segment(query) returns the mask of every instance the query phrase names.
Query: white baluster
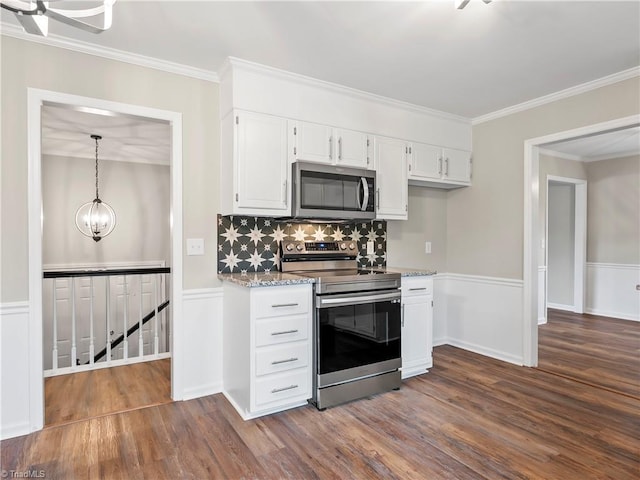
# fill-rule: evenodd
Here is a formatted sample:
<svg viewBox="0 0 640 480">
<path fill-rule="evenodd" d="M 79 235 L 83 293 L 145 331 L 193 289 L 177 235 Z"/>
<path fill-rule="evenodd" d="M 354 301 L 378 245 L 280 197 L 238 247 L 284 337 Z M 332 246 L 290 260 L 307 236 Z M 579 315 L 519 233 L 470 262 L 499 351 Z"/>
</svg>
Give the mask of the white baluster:
<svg viewBox="0 0 640 480">
<path fill-rule="evenodd" d="M 141 357 L 144 355 L 143 330 L 142 332 L 143 326 L 143 315 L 144 317 L 143 308 L 143 279 L 142 275 L 139 275 L 139 320 L 138 325 L 139 323 L 138 330 L 139 342 L 138 340 L 139 355 L 137 356 Z"/>
<path fill-rule="evenodd" d="M 76 344 L 76 323 L 75 288 L 75 284 L 74 277 L 70 277 L 71 285 L 71 294 L 72 328 L 72 334 L 71 357 L 70 361 L 71 363 L 71 368 L 74 368 L 76 365 L 77 345 Z"/>
<path fill-rule="evenodd" d="M 128 294 L 127 277 L 125 274 L 123 277 L 123 286 L 124 290 L 123 294 L 124 300 L 124 311 L 123 322 L 124 326 L 123 331 L 123 358 L 124 360 L 128 359 L 128 338 L 127 334 L 128 326 Z"/>
<path fill-rule="evenodd" d="M 159 321 L 158 316 L 159 318 L 158 306 L 159 302 L 158 285 L 159 279 L 161 274 L 156 274 L 154 277 L 154 305 L 155 303 L 154 312 L 154 354 L 158 356 L 159 350 L 159 346 L 158 325 Z"/>
<path fill-rule="evenodd" d="M 53 278 L 53 334 L 52 366 L 53 370 L 56 370 L 58 367 L 58 351 L 57 328 L 57 291 L 56 293 L 57 282 L 55 278 Z"/>
<path fill-rule="evenodd" d="M 105 276 L 105 287 L 106 309 L 106 356 L 105 361 L 110 363 L 111 359 L 111 335 L 110 302 L 110 276 Z"/>
<path fill-rule="evenodd" d="M 94 341 L 94 282 L 93 277 L 90 277 L 90 334 L 89 357 L 89 361 L 90 365 L 94 365 L 94 352 L 95 348 Z"/>
</svg>

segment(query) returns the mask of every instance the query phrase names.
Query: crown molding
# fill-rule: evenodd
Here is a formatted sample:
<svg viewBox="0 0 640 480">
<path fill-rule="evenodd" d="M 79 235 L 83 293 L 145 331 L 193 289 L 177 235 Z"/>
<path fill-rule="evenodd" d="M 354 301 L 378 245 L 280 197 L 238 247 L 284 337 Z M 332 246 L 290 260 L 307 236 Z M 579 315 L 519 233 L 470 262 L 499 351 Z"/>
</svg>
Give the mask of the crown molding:
<svg viewBox="0 0 640 480">
<path fill-rule="evenodd" d="M 556 158 L 559 158 L 567 160 L 576 161 L 580 162 L 581 161 L 585 161 L 583 157 L 578 155 L 572 154 L 556 151 L 551 148 L 539 148 L 539 152 L 540 154 Z"/>
<path fill-rule="evenodd" d="M 471 120 L 472 125 L 476 125 L 530 109 L 587 92 L 633 78 L 640 77 L 640 65 L 620 72 L 572 87 L 547 95 L 505 108 L 488 114 L 475 117 Z"/>
<path fill-rule="evenodd" d="M 280 69 L 233 57 L 228 57 L 220 68 L 219 73 L 220 79 L 230 72 L 231 67 L 252 71 L 260 74 L 278 78 L 300 84 L 323 89 L 355 98 L 359 98 L 368 101 L 386 105 L 417 113 L 441 118 L 447 120 L 466 124 L 470 124 L 471 119 L 461 116 L 421 106 L 407 102 L 375 94 L 338 84 L 314 78 Z"/>
<path fill-rule="evenodd" d="M 212 71 L 201 69 L 159 59 L 101 46 L 86 42 L 78 41 L 56 35 L 50 35 L 46 37 L 29 34 L 23 31 L 21 27 L 5 22 L 0 22 L 1 34 L 9 37 L 60 48 L 140 66 L 211 82 L 219 83 L 218 73 Z"/>
</svg>

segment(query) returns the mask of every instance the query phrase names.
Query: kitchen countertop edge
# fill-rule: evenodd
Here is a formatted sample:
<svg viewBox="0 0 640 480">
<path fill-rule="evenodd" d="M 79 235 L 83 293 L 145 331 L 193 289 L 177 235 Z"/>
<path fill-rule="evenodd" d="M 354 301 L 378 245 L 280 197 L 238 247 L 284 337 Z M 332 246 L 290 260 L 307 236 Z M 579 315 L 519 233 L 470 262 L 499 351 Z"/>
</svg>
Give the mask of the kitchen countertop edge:
<svg viewBox="0 0 640 480">
<path fill-rule="evenodd" d="M 222 281 L 227 281 L 247 288 L 257 287 L 278 286 L 304 284 L 310 284 L 315 283 L 314 279 L 286 273 L 277 272 L 269 273 L 258 272 L 250 274 L 230 273 L 218 273 L 217 278 Z"/>
</svg>

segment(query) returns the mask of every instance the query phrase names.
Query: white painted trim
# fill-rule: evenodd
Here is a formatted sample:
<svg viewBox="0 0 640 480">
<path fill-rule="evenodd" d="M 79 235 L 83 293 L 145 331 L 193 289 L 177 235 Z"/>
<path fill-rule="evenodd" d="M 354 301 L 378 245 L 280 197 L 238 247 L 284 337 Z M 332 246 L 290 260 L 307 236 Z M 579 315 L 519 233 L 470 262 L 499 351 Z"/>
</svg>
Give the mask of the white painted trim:
<svg viewBox="0 0 640 480">
<path fill-rule="evenodd" d="M 0 316 L 8 315 L 12 315 L 29 314 L 29 302 L 25 301 L 20 302 L 7 302 L 0 304 Z"/>
<path fill-rule="evenodd" d="M 171 256 L 172 273 L 171 277 L 172 343 L 170 350 L 174 356 L 171 367 L 172 399 L 177 400 L 182 399 L 182 357 L 184 350 L 182 342 L 183 327 L 182 306 L 183 259 L 182 252 L 183 235 L 182 216 L 182 114 L 175 112 L 33 88 L 27 88 L 28 193 L 29 259 L 29 360 L 29 389 L 30 432 L 42 429 L 44 424 L 44 401 L 42 336 L 43 332 L 42 317 L 42 235 L 41 108 L 46 102 L 50 102 L 81 107 L 88 107 L 165 121 L 171 125 Z"/>
<path fill-rule="evenodd" d="M 239 67 L 243 69 L 276 78 L 340 94 L 354 98 L 385 105 L 421 114 L 457 122 L 467 125 L 471 123 L 470 119 L 457 115 L 425 107 L 367 92 L 338 84 L 317 79 L 299 74 L 252 62 L 234 57 L 228 57 L 219 71 L 219 76 L 223 77 L 225 71 L 232 67 Z"/>
<path fill-rule="evenodd" d="M 188 388 L 184 390 L 183 400 L 189 400 L 206 396 L 217 394 L 223 392 L 223 386 L 221 381 L 214 383 L 210 384 L 201 386 L 197 388 Z"/>
<path fill-rule="evenodd" d="M 550 302 L 547 302 L 547 307 L 550 308 L 574 313 L 575 309 L 574 305 L 570 305 L 558 304 Z"/>
<path fill-rule="evenodd" d="M 640 269 L 640 264 L 622 264 L 614 263 L 592 262 L 587 262 L 586 265 L 593 268 L 601 268 L 601 267 L 617 269 L 626 270 L 635 270 Z"/>
<path fill-rule="evenodd" d="M 482 284 L 497 285 L 521 288 L 523 285 L 523 281 L 518 279 L 495 277 L 472 275 L 449 273 L 438 274 L 438 277 L 447 280 L 458 280 Z"/>
<path fill-rule="evenodd" d="M 632 68 L 607 76 L 562 90 L 557 92 L 527 101 L 490 113 L 476 117 L 471 120 L 472 125 L 476 125 L 520 112 L 584 93 L 620 82 L 626 80 L 640 76 L 640 67 L 632 67 Z"/>
<path fill-rule="evenodd" d="M 124 359 L 113 360 L 105 362 L 100 362 L 89 365 L 81 365 L 70 367 L 66 367 L 53 370 L 44 370 L 44 376 L 45 378 L 87 371 L 128 365 L 163 359 L 171 358 L 171 352 L 167 352 L 163 353 L 146 355 L 142 357 L 137 356 Z"/>
<path fill-rule="evenodd" d="M 538 313 L 537 302 L 538 246 L 540 245 L 539 222 L 539 146 L 558 141 L 568 140 L 613 130 L 627 128 L 640 125 L 640 114 L 626 117 L 540 137 L 525 140 L 524 145 L 524 221 L 523 228 L 524 232 L 523 253 L 523 342 L 524 362 L 525 366 L 537 366 L 538 358 L 538 332 L 537 323 Z"/>
<path fill-rule="evenodd" d="M 43 264 L 43 271 L 69 270 L 89 270 L 99 268 L 130 268 L 161 267 L 165 267 L 166 263 L 164 260 L 157 260 L 155 261 L 144 261 L 136 262 L 128 261 L 124 262 L 96 263 L 82 263 L 60 264 Z"/>
<path fill-rule="evenodd" d="M 522 360 L 518 357 L 506 354 L 504 352 L 492 349 L 479 345 L 454 339 L 448 338 L 446 343 L 452 346 L 466 350 L 496 359 L 520 366 L 522 366 Z"/>
<path fill-rule="evenodd" d="M 623 320 L 630 321 L 640 322 L 640 317 L 617 312 L 610 311 L 598 309 L 586 308 L 584 313 L 600 316 Z"/>
<path fill-rule="evenodd" d="M 2 34 L 14 38 L 64 49 L 149 68 L 216 83 L 219 83 L 219 78 L 216 72 L 185 65 L 116 49 L 100 46 L 90 43 L 77 40 L 72 40 L 62 36 L 51 34 L 45 37 L 25 33 L 22 28 L 6 22 L 1 22 L 1 28 Z"/>
<path fill-rule="evenodd" d="M 550 148 L 539 148 L 539 153 L 543 155 L 559 158 L 565 159 L 567 160 L 580 162 L 584 160 L 581 156 L 562 152 L 556 151 Z"/>
</svg>

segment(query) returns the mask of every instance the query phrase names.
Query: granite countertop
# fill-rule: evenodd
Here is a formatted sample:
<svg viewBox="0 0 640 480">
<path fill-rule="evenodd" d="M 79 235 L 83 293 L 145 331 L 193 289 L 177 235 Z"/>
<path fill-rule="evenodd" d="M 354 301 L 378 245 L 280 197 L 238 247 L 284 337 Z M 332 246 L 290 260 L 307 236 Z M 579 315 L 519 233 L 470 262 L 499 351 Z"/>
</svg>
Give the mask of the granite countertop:
<svg viewBox="0 0 640 480">
<path fill-rule="evenodd" d="M 412 268 L 396 267 L 387 267 L 384 269 L 388 272 L 400 273 L 403 277 L 418 276 L 429 276 L 436 275 L 438 271 L 432 270 L 421 270 Z"/>
<path fill-rule="evenodd" d="M 314 283 L 314 279 L 295 275 L 278 271 L 272 272 L 261 272 L 239 273 L 218 273 L 218 278 L 222 281 L 228 281 L 246 287 L 280 286 L 284 285 L 305 284 Z"/>
</svg>

